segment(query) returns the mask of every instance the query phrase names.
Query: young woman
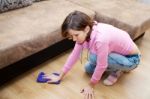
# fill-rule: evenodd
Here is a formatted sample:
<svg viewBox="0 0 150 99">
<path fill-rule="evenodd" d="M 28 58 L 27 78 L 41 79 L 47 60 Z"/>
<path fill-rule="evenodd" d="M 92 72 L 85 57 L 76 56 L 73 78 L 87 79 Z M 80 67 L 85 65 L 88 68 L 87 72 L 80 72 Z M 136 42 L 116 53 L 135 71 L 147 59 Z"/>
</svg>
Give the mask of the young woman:
<svg viewBox="0 0 150 99">
<path fill-rule="evenodd" d="M 75 62 L 79 59 L 80 55 L 84 48 L 88 49 L 89 53 L 89 59 L 87 63 L 85 65 L 85 70 L 87 73 L 92 74 L 92 76 L 88 86 L 85 88 L 83 88 L 82 93 L 85 95 L 85 99 L 93 99 L 94 96 L 93 91 L 94 93 L 93 87 L 98 83 L 102 76 L 105 71 L 110 71 L 110 72 L 109 76 L 102 82 L 106 85 L 113 85 L 124 72 L 127 72 L 132 70 L 136 68 L 140 61 L 140 52 L 135 43 L 133 42 L 128 33 L 111 25 L 103 23 L 99 23 L 95 22 L 87 15 L 86 14 L 79 11 L 74 11 L 67 16 L 62 25 L 62 36 L 72 40 L 76 42 L 75 46 L 73 50 L 65 64 L 61 71 L 60 76 L 54 76 L 50 78 L 53 79 L 47 83 L 52 83 L 63 79 L 64 75 L 71 69 Z"/>
</svg>

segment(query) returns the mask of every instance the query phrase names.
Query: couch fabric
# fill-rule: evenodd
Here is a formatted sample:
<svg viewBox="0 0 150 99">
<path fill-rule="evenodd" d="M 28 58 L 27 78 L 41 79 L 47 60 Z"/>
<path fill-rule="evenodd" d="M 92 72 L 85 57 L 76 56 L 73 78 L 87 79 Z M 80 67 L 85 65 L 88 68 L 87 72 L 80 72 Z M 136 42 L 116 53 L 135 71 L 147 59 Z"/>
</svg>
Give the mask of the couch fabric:
<svg viewBox="0 0 150 99">
<path fill-rule="evenodd" d="M 94 18 L 95 14 L 94 11 L 92 11 L 83 7 L 79 6 L 68 1 L 62 0 L 49 0 L 51 1 L 46 1 L 35 3 L 31 6 L 20 9 L 18 9 L 5 13 L 0 14 L 0 64 L 0 69 L 24 58 L 42 50 L 56 43 L 64 39 L 64 38 L 61 37 L 60 28 L 62 23 L 67 15 L 71 12 L 75 10 L 83 11 L 84 12 L 93 18 Z"/>
</svg>

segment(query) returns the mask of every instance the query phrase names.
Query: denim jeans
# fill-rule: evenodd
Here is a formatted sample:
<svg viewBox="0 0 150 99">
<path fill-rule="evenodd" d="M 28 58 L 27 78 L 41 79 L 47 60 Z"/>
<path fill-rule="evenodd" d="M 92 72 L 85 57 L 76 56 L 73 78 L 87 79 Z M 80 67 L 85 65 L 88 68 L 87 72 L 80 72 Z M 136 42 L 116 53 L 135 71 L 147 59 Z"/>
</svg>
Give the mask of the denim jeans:
<svg viewBox="0 0 150 99">
<path fill-rule="evenodd" d="M 124 71 L 130 71 L 136 68 L 140 61 L 140 59 L 141 55 L 137 54 L 131 55 L 125 55 L 125 56 L 120 54 L 114 53 L 110 53 L 108 56 L 108 66 L 106 70 L 107 71 L 113 71 L 111 72 L 119 70 Z M 97 55 L 95 54 L 90 53 L 89 59 L 87 63 L 85 64 L 85 68 L 86 72 L 92 74 L 94 72 L 96 65 Z"/>
</svg>

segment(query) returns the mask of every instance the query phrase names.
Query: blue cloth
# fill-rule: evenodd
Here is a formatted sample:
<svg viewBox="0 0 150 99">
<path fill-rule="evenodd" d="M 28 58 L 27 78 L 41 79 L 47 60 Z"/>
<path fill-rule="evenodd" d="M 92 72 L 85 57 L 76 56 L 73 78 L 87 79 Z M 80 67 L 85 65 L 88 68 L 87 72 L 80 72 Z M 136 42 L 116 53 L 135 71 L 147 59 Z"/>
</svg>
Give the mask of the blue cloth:
<svg viewBox="0 0 150 99">
<path fill-rule="evenodd" d="M 45 73 L 44 72 L 40 72 L 38 75 L 37 80 L 37 82 L 41 83 L 45 83 L 51 79 L 48 79 L 44 78 Z"/>
<path fill-rule="evenodd" d="M 134 55 L 125 55 L 125 56 L 120 54 L 114 53 L 110 53 L 108 57 L 108 66 L 106 70 L 107 71 L 115 71 L 119 70 L 124 71 L 128 71 L 132 70 L 137 67 L 138 63 L 139 65 L 141 55 L 136 54 Z M 94 71 L 96 66 L 97 55 L 95 54 L 90 53 L 89 59 L 87 63 L 85 64 L 85 68 L 86 72 L 91 73 L 91 75 Z"/>
<path fill-rule="evenodd" d="M 40 72 L 38 75 L 37 80 L 38 83 L 46 83 L 46 82 L 51 80 L 52 79 L 48 79 L 44 78 L 45 73 L 44 72 Z M 59 79 L 59 81 L 51 83 L 49 84 L 60 84 L 61 81 Z M 54 75 L 59 76 L 61 74 L 55 73 L 51 73 Z"/>
</svg>

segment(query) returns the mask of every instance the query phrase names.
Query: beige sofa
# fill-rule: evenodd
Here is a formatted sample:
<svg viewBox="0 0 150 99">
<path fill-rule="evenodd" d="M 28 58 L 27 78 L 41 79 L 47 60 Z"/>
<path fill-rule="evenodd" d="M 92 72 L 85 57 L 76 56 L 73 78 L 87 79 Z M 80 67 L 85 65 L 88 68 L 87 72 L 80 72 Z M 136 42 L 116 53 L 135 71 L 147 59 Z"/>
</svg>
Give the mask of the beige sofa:
<svg viewBox="0 0 150 99">
<path fill-rule="evenodd" d="M 83 7 L 79 6 L 68 1 L 62 0 L 47 0 L 49 1 L 44 1 L 36 3 L 30 6 L 23 8 L 0 14 L 0 65 L 0 69 L 4 68 L 4 67 L 9 65 L 24 58 L 29 56 L 42 50 L 64 39 L 64 38 L 61 37 L 60 30 L 61 25 L 66 16 L 71 12 L 75 10 L 79 10 L 84 12 L 91 16 L 92 17 L 96 16 L 95 15 L 94 11 L 92 11 Z"/>
<path fill-rule="evenodd" d="M 136 0 L 131 1 L 119 0 L 47 0 L 41 2 L 35 3 L 30 6 L 19 9 L 14 10 L 0 14 L 0 79 L 4 78 L 6 82 L 6 78 L 1 75 L 11 74 L 9 76 L 17 72 L 20 72 L 21 67 L 23 65 L 22 60 L 27 59 L 31 56 L 41 52 L 43 50 L 55 45 L 64 40 L 65 39 L 61 37 L 60 30 L 61 25 L 66 16 L 72 11 L 77 10 L 84 12 L 99 22 L 103 22 L 111 24 L 128 32 L 133 39 L 135 39 L 142 35 L 150 26 L 150 6 L 134 1 Z M 56 46 L 47 56 L 57 52 L 64 51 L 60 49 L 70 46 L 66 43 L 63 43 L 63 46 L 60 47 Z M 30 63 L 38 62 L 44 56 L 35 56 L 36 58 L 30 60 L 25 63 L 25 66 L 28 67 Z M 19 70 L 13 69 L 12 65 L 17 68 L 20 68 Z M 20 62 L 18 67 L 16 67 L 18 62 Z"/>
<path fill-rule="evenodd" d="M 95 12 L 88 9 L 75 4 L 65 0 L 47 0 L 41 2 L 35 3 L 30 6 L 19 9 L 14 10 L 4 13 L 0 14 L 0 80 L 0 85 L 2 85 L 6 82 L 17 76 L 22 73 L 27 71 L 43 62 L 72 47 L 73 44 L 61 37 L 60 30 L 61 25 L 66 16 L 71 12 L 75 10 L 83 11 L 84 12 L 93 18 L 95 17 Z"/>
</svg>

